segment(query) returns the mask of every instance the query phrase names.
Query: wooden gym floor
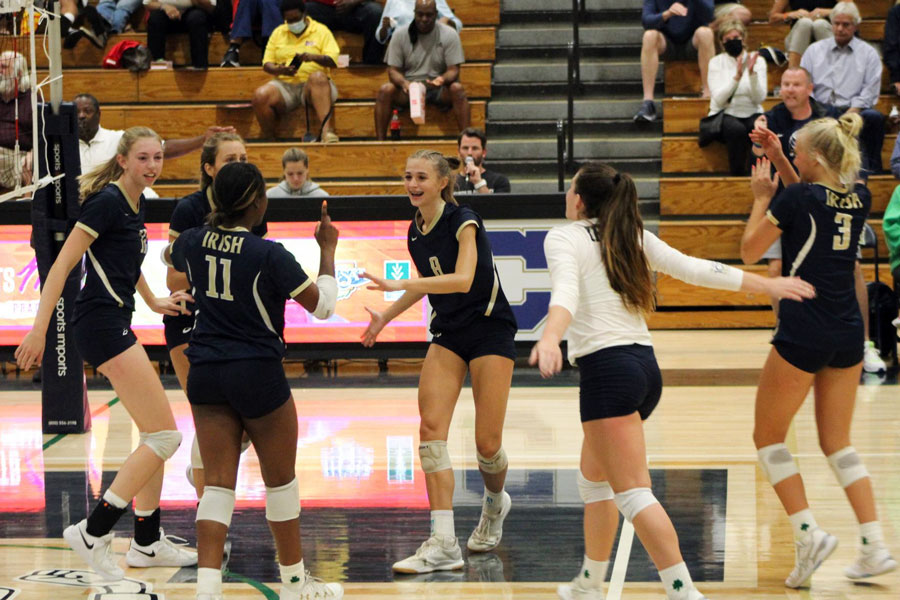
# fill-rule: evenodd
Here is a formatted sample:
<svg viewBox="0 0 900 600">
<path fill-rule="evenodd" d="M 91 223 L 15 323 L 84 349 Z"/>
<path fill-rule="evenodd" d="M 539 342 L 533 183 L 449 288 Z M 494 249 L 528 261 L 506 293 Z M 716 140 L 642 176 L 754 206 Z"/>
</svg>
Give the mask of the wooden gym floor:
<svg viewBox="0 0 900 600">
<path fill-rule="evenodd" d="M 470 557 L 462 571 L 415 577 L 393 577 L 389 564 L 412 553 L 427 534 L 428 518 L 423 477 L 418 467 L 416 391 L 408 374 L 404 377 L 308 377 L 295 380 L 294 391 L 300 417 L 297 470 L 301 488 L 304 553 L 313 575 L 344 583 L 347 598 L 553 599 L 556 585 L 575 576 L 582 557 L 581 504 L 574 484 L 581 441 L 575 373 L 570 371 L 548 386 L 526 368 L 517 369 L 503 440 L 511 462 L 507 486 L 514 500 L 500 548 L 494 553 Z M 803 473 L 813 511 L 821 525 L 839 537 L 841 546 L 817 573 L 809 590 L 788 590 L 782 582 L 794 563 L 790 527 L 774 494 L 757 467 L 751 437 L 755 381 L 768 349 L 766 331 L 657 332 L 653 336 L 666 383 L 662 402 L 645 427 L 654 491 L 674 519 L 685 557 L 699 588 L 711 598 L 835 600 L 900 598 L 900 573 L 853 585 L 841 572 L 855 556 L 857 532 L 852 513 L 817 446 L 811 402 L 803 406 L 787 441 Z M 39 393 L 22 379 L 0 381 L 0 600 L 12 599 L 171 600 L 194 599 L 195 569 L 128 569 L 126 582 L 95 587 L 95 578 L 61 540 L 61 529 L 87 512 L 135 444 L 138 435 L 111 390 L 92 390 L 93 431 L 87 435 L 41 436 Z M 866 376 L 858 391 L 853 441 L 872 475 L 886 538 L 896 558 L 900 553 L 900 401 L 895 378 Z M 276 599 L 279 587 L 273 547 L 264 519 L 264 490 L 252 448 L 241 462 L 225 597 Z M 465 388 L 460 399 L 448 442 L 456 473 L 456 527 L 463 546 L 478 517 L 482 488 L 475 461 L 471 389 Z M 189 406 L 179 388 L 168 391 L 185 443 L 168 465 L 163 495 L 163 524 L 167 532 L 193 540 L 194 491 L 185 478 L 192 428 Z M 650 560 L 629 527 L 620 527 L 606 598 L 658 599 L 664 596 Z M 115 552 L 126 552 L 132 524 L 128 515 L 118 524 Z"/>
</svg>

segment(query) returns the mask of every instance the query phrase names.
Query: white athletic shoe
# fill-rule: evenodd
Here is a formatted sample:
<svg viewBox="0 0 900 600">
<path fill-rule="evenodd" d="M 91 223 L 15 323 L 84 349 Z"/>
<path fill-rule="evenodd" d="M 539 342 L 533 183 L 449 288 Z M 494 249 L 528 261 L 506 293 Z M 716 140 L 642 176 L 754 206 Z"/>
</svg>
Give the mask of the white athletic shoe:
<svg viewBox="0 0 900 600">
<path fill-rule="evenodd" d="M 604 595 L 602 589 L 585 589 L 579 583 L 580 579 L 576 577 L 570 583 L 562 584 L 557 587 L 557 594 L 561 600 L 604 600 Z"/>
<path fill-rule="evenodd" d="M 898 562 L 892 558 L 889 550 L 882 544 L 878 544 L 868 551 L 865 550 L 861 551 L 856 562 L 845 569 L 844 573 L 848 578 L 856 580 L 872 577 L 887 573 L 895 570 L 898 566 Z"/>
<path fill-rule="evenodd" d="M 886 371 L 886 365 L 884 361 L 881 357 L 879 351 L 875 346 L 873 341 L 866 341 L 864 345 L 864 349 L 863 368 L 865 372 L 874 373 Z"/>
<path fill-rule="evenodd" d="M 511 508 L 511 498 L 507 492 L 503 490 L 499 511 L 484 504 L 479 522 L 467 542 L 467 548 L 473 552 L 486 552 L 495 549 L 501 541 L 503 523 Z"/>
<path fill-rule="evenodd" d="M 336 583 L 325 583 L 321 579 L 312 577 L 308 571 L 306 571 L 306 579 L 299 592 L 294 592 L 284 588 L 280 592 L 279 600 L 300 600 L 339 599 L 343 597 L 343 589 L 341 585 Z"/>
<path fill-rule="evenodd" d="M 69 526 L 63 531 L 63 537 L 68 544 L 91 568 L 107 581 L 118 581 L 124 579 L 124 572 L 117 564 L 117 560 L 111 550 L 111 545 L 115 535 L 111 532 L 101 537 L 92 536 L 86 532 L 87 519 L 84 519 L 77 523 Z"/>
<path fill-rule="evenodd" d="M 836 549 L 838 542 L 836 537 L 817 527 L 807 534 L 803 540 L 795 541 L 796 549 L 796 562 L 795 567 L 785 581 L 785 585 L 790 588 L 806 587 L 808 581 L 814 572 L 832 553 Z"/>
<path fill-rule="evenodd" d="M 414 555 L 393 564 L 392 569 L 397 572 L 404 573 L 427 573 L 435 571 L 460 569 L 464 566 L 459 545 L 456 537 L 435 534 L 429 538 L 419 547 Z"/>
<path fill-rule="evenodd" d="M 146 546 L 139 545 L 132 539 L 130 548 L 126 555 L 126 564 L 131 567 L 182 567 L 196 565 L 198 560 L 196 552 L 187 548 L 187 540 L 174 536 L 166 536 L 160 527 L 160 538 L 155 542 Z"/>
</svg>

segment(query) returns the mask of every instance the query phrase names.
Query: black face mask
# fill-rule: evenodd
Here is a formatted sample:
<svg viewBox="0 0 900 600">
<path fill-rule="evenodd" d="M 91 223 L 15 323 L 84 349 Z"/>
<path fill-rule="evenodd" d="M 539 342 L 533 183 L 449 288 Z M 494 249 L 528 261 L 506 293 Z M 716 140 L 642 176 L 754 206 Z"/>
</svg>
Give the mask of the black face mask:
<svg viewBox="0 0 900 600">
<path fill-rule="evenodd" d="M 734 38 L 724 42 L 723 46 L 726 53 L 733 57 L 737 58 L 741 54 L 743 50 L 743 43 L 742 39 L 738 38 Z"/>
</svg>

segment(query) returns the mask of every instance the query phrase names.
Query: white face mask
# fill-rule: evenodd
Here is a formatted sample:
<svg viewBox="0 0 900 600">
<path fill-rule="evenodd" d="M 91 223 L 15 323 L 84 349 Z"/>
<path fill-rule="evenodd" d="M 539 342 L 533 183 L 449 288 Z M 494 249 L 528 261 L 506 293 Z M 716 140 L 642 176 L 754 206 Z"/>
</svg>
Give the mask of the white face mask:
<svg viewBox="0 0 900 600">
<path fill-rule="evenodd" d="M 305 19 L 300 19 L 302 20 L 292 23 L 288 24 L 289 31 L 295 35 L 301 35 L 305 30 L 307 26 Z"/>
</svg>

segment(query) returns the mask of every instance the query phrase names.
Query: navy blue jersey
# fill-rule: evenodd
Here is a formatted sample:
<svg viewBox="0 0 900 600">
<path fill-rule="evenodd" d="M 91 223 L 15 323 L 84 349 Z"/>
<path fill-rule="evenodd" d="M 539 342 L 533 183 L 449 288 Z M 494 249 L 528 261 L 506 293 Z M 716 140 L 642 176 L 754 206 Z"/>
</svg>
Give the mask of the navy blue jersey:
<svg viewBox="0 0 900 600">
<path fill-rule="evenodd" d="M 213 207 L 212 194 L 212 189 L 209 187 L 204 190 L 199 190 L 184 197 L 179 200 L 171 216 L 169 233 L 176 236 L 191 228 L 203 226 Z M 252 232 L 263 238 L 267 232 L 267 225 L 265 219 L 260 225 L 253 228 Z"/>
<path fill-rule="evenodd" d="M 169 236 L 177 236 L 190 229 L 203 226 L 213 207 L 212 194 L 212 189 L 208 187 L 192 193 L 182 198 L 178 201 L 170 219 Z M 252 233 L 262 237 L 267 234 L 267 225 L 265 220 L 260 224 L 252 229 Z M 166 323 L 183 319 L 183 315 L 174 316 L 164 315 L 162 320 Z M 184 306 L 192 315 L 196 309 L 193 303 L 185 302 Z"/>
<path fill-rule="evenodd" d="M 87 251 L 85 284 L 78 294 L 75 305 L 75 321 L 88 310 L 100 306 L 112 306 L 134 310 L 134 299 L 135 287 L 141 275 L 141 266 L 147 251 L 147 235 L 144 223 L 144 199 L 142 194 L 136 204 L 130 201 L 117 184 L 109 184 L 100 191 L 88 197 L 82 204 L 79 217 L 75 225 L 95 238 Z"/>
<path fill-rule="evenodd" d="M 494 263 L 490 244 L 481 219 L 471 208 L 458 206 L 447 203 L 427 232 L 423 232 L 414 218 L 408 230 L 408 250 L 421 276 L 428 277 L 454 272 L 459 250 L 458 236 L 466 225 L 474 223 L 476 229 L 477 263 L 471 289 L 467 293 L 429 294 L 429 300 L 433 309 L 431 328 L 432 333 L 461 329 L 481 315 L 508 321 L 516 328 L 515 318 L 502 289 Z"/>
<path fill-rule="evenodd" d="M 171 257 L 175 269 L 186 273 L 194 291 L 196 322 L 189 346 L 185 353 L 193 364 L 246 359 L 283 358 L 285 349 L 283 339 L 285 301 L 303 291 L 312 282 L 291 253 L 278 243 L 263 239 L 243 228 L 225 229 L 206 226 L 184 231 L 172 244 Z"/>
<path fill-rule="evenodd" d="M 791 184 L 773 200 L 766 216 L 782 230 L 783 275 L 800 277 L 815 287 L 817 297 L 801 302 L 782 300 L 779 305 L 779 320 L 774 340 L 811 348 L 822 349 L 863 344 L 863 323 L 855 292 L 854 271 L 860 237 L 871 205 L 871 194 L 865 186 L 857 184 L 852 192 L 839 192 L 819 184 Z"/>
</svg>

